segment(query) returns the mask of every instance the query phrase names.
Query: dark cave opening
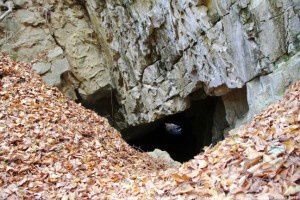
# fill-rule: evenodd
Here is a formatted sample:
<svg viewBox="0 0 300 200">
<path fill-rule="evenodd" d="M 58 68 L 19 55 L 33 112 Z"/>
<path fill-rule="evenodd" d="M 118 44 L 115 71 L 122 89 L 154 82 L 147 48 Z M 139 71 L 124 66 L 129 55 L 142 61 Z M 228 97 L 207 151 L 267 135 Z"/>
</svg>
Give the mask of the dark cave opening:
<svg viewBox="0 0 300 200">
<path fill-rule="evenodd" d="M 106 94 L 102 94 L 99 98 L 96 93 L 94 96 L 92 96 L 83 98 L 83 97 L 79 92 L 78 90 L 75 90 L 76 96 L 77 98 L 76 103 L 80 103 L 86 108 L 94 111 L 99 115 L 108 119 L 110 125 L 118 129 L 118 127 L 116 127 L 115 121 L 116 115 L 116 110 L 119 109 L 116 97 L 113 90 L 107 91 Z"/>
<path fill-rule="evenodd" d="M 223 130 L 227 128 L 228 126 L 225 116 L 225 109 L 221 97 L 208 97 L 205 99 L 194 101 L 192 101 L 190 108 L 183 112 L 168 116 L 154 122 L 147 124 L 128 128 L 121 133 L 124 135 L 132 135 L 132 137 L 124 138 L 130 145 L 142 151 L 148 152 L 157 149 L 167 151 L 174 160 L 181 162 L 185 162 L 191 159 L 202 151 L 203 147 L 217 142 L 218 141 L 223 139 Z M 174 124 L 179 128 L 174 130 L 182 130 L 173 132 L 166 128 L 166 124 Z"/>
<path fill-rule="evenodd" d="M 138 150 L 145 152 L 150 152 L 159 149 L 168 152 L 172 159 L 181 162 L 186 162 L 201 152 L 204 146 L 208 146 L 217 142 L 223 139 L 223 132 L 229 126 L 226 120 L 226 115 L 222 97 L 208 96 L 204 100 L 202 96 L 191 94 L 191 103 L 189 109 L 179 113 L 165 117 L 154 122 L 137 126 L 131 127 L 121 130 L 117 125 L 123 120 L 116 111 L 119 107 L 115 95 L 106 95 L 106 98 L 99 98 L 91 97 L 83 99 L 80 94 L 76 91 L 78 97 L 77 102 L 80 103 L 87 108 L 95 111 L 101 116 L 105 117 L 109 120 L 110 124 L 121 132 L 124 139 L 127 143 Z M 180 128 L 181 130 L 179 135 L 167 129 L 165 124 L 172 124 Z"/>
</svg>

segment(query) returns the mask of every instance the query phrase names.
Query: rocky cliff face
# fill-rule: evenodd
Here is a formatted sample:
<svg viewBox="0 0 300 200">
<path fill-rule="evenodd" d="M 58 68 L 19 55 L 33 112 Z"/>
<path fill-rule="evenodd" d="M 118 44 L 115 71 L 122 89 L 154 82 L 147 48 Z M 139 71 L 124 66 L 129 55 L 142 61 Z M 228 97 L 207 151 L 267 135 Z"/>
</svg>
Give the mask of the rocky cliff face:
<svg viewBox="0 0 300 200">
<path fill-rule="evenodd" d="M 227 121 L 233 126 L 247 119 L 258 112 L 268 104 L 278 99 L 288 85 L 300 79 L 300 56 L 299 52 L 300 30 L 300 3 L 296 0 L 233 0 L 229 1 L 215 0 L 208 1 L 198 0 L 142 0 L 106 0 L 102 1 L 92 0 L 81 1 L 69 0 L 64 1 L 48 0 L 14 0 L 14 11 L 0 23 L 0 47 L 2 52 L 7 52 L 14 58 L 20 60 L 29 60 L 38 59 L 33 67 L 49 84 L 58 86 L 64 93 L 74 99 L 78 98 L 84 103 L 91 106 L 97 105 L 103 113 L 110 113 L 120 128 L 152 122 L 160 118 L 186 110 L 190 105 L 191 101 L 209 96 L 222 96 Z"/>
</svg>

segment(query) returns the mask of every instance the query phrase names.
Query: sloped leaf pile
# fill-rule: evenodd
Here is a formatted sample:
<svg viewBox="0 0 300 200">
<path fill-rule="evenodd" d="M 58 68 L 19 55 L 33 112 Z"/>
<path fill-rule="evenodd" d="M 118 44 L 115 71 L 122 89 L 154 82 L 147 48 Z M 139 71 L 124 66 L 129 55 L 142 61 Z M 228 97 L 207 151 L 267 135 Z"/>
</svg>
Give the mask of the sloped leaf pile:
<svg viewBox="0 0 300 200">
<path fill-rule="evenodd" d="M 31 71 L 30 64 L 14 62 L 5 56 L 0 57 L 0 199 L 142 199 L 288 199 L 299 199 L 300 188 L 299 184 L 300 172 L 299 144 L 300 138 L 300 81 L 292 86 L 282 101 L 270 106 L 261 114 L 257 116 L 248 124 L 232 132 L 230 136 L 213 147 L 206 148 L 204 152 L 178 168 L 169 168 L 161 162 L 133 149 L 124 142 L 117 131 L 110 127 L 106 119 L 64 97 L 57 89 L 45 85 L 37 74 Z"/>
</svg>

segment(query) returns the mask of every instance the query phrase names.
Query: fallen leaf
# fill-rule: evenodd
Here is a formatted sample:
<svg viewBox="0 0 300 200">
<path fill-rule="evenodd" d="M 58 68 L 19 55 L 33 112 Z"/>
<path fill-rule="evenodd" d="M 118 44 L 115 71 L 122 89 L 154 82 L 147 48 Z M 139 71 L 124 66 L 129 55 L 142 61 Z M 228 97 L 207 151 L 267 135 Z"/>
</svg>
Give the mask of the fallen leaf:
<svg viewBox="0 0 300 200">
<path fill-rule="evenodd" d="M 295 185 L 297 186 L 289 186 L 284 193 L 285 196 L 295 195 L 295 194 L 300 192 L 300 185 Z"/>
<path fill-rule="evenodd" d="M 189 177 L 188 176 L 184 174 L 185 175 L 173 174 L 172 175 L 173 179 L 177 182 L 179 183 L 188 181 L 189 179 Z"/>
</svg>

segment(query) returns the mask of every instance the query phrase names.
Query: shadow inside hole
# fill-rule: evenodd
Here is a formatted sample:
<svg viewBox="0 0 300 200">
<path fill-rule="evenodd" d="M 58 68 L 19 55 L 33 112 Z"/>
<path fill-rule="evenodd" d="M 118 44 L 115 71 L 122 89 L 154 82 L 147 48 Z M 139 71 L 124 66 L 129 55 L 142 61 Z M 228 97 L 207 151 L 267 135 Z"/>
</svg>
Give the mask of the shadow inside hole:
<svg viewBox="0 0 300 200">
<path fill-rule="evenodd" d="M 148 152 L 157 149 L 167 151 L 174 160 L 181 162 L 185 162 L 191 159 L 202 151 L 203 147 L 211 144 L 223 139 L 223 130 L 227 128 L 228 124 L 225 118 L 225 108 L 221 97 L 208 97 L 204 99 L 192 101 L 189 109 L 183 112 L 168 116 L 151 123 L 127 128 L 128 129 L 120 129 L 115 122 L 116 118 L 118 122 L 123 120 L 116 114 L 119 107 L 116 99 L 113 94 L 104 96 L 107 98 L 97 98 L 97 95 L 84 99 L 81 96 L 77 90 L 76 92 L 78 100 L 77 101 L 87 108 L 94 110 L 100 115 L 108 118 L 111 125 L 120 130 L 125 141 L 130 145 L 142 151 Z M 166 129 L 165 123 L 170 123 L 178 125 L 182 130 L 181 134 L 174 134 Z M 194 99 L 200 99 L 196 97 Z"/>
<path fill-rule="evenodd" d="M 212 132 L 212 128 L 216 120 L 222 121 L 222 123 L 218 122 L 218 124 L 223 124 L 222 130 L 228 126 L 225 119 L 225 112 L 221 111 L 224 115 L 219 119 L 214 119 L 216 108 L 220 109 L 224 109 L 224 106 L 220 97 L 208 97 L 208 98 L 192 102 L 190 108 L 183 112 L 172 115 L 148 124 L 129 128 L 123 131 L 122 134 L 127 142 L 132 146 L 143 151 L 152 151 L 155 149 L 160 149 L 168 152 L 173 159 L 180 162 L 185 162 L 191 159 L 202 151 L 203 147 L 209 145 L 213 142 L 223 139 L 223 135 L 214 136 Z M 170 123 L 180 126 L 182 130 L 181 134 L 175 134 L 167 130 L 165 124 Z M 222 106 L 216 106 L 220 104 L 221 102 Z M 221 113 L 220 110 L 216 111 Z"/>
</svg>

